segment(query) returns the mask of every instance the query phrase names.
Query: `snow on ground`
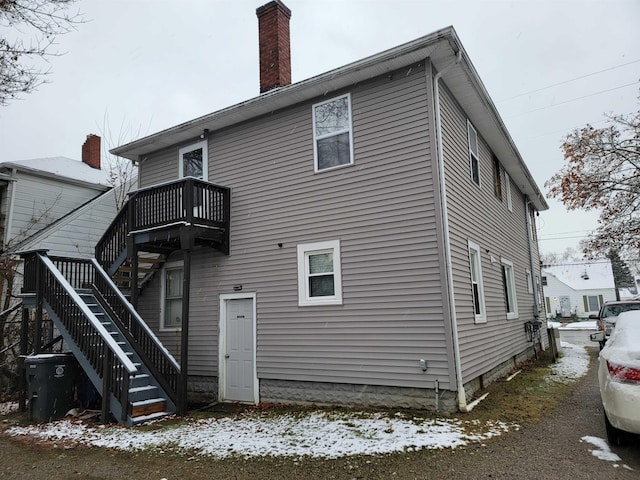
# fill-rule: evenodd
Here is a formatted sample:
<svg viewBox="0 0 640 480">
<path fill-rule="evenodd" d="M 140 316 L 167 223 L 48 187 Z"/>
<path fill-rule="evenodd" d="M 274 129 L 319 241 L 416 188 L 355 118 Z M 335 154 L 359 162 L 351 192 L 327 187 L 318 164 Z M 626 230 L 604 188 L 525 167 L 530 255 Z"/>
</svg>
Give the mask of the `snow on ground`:
<svg viewBox="0 0 640 480">
<path fill-rule="evenodd" d="M 6 415 L 12 413 L 17 412 L 19 407 L 18 403 L 14 402 L 8 402 L 6 403 L 0 403 L 0 415 Z"/>
<path fill-rule="evenodd" d="M 566 342 L 561 342 L 562 356 L 559 361 L 551 366 L 551 373 L 545 378 L 549 381 L 564 382 L 568 380 L 576 380 L 585 375 L 588 369 L 589 361 L 589 355 L 583 346 L 574 345 Z"/>
<path fill-rule="evenodd" d="M 60 442 L 66 445 L 84 445 L 134 451 L 146 449 L 212 456 L 218 458 L 234 456 L 276 456 L 301 457 L 305 456 L 331 458 L 363 454 L 376 454 L 427 449 L 454 448 L 483 440 L 517 429 L 519 425 L 493 421 L 486 422 L 414 417 L 400 413 L 345 412 L 320 410 L 301 413 L 256 412 L 240 417 L 231 417 L 200 419 L 186 419 L 177 425 L 163 426 L 161 422 L 151 430 L 113 426 L 94 426 L 78 421 L 63 420 L 47 424 L 12 427 L 6 430 L 7 435 L 31 437 L 35 440 Z M 563 354 L 547 378 L 559 382 L 573 381 L 586 373 L 589 358 L 584 348 L 563 343 Z M 0 413 L 14 409 L 0 403 Z"/>
<path fill-rule="evenodd" d="M 597 458 L 606 461 L 617 462 L 621 460 L 621 458 L 611 450 L 609 446 L 605 440 L 598 437 L 590 436 L 584 436 L 581 440 L 595 446 L 597 449 L 591 450 L 592 454 Z"/>
</svg>

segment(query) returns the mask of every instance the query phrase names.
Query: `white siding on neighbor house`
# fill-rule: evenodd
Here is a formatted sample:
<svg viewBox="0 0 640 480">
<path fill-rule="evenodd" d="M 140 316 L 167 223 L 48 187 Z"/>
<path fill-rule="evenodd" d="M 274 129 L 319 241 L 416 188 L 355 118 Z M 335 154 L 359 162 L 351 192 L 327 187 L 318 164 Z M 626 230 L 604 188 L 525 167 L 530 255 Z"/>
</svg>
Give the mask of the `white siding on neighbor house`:
<svg viewBox="0 0 640 480">
<path fill-rule="evenodd" d="M 532 269 L 529 251 L 524 198 L 517 185 L 511 183 L 512 207 L 510 212 L 505 196 L 505 176 L 502 172 L 502 201 L 496 197 L 494 188 L 495 182 L 491 152 L 482 137 L 478 134 L 480 189 L 471 179 L 467 133 L 467 117 L 444 86 L 441 90 L 442 121 L 449 221 L 452 257 L 455 300 L 460 346 L 463 378 L 466 382 L 512 358 L 526 349 L 528 345 L 523 322 L 533 319 L 534 296 L 528 292 L 527 271 Z M 475 323 L 468 249 L 469 239 L 479 245 L 487 318 L 486 323 Z M 507 319 L 501 262 L 503 258 L 513 263 L 517 297 L 518 319 Z M 538 252 L 535 247 L 534 265 L 539 266 Z M 534 271 L 534 277 L 540 273 L 538 266 Z"/>
<path fill-rule="evenodd" d="M 95 256 L 95 246 L 117 214 L 115 191 L 110 190 L 63 217 L 34 235 L 18 247 L 21 250 L 47 249 L 49 255 L 91 258 Z"/>
<path fill-rule="evenodd" d="M 11 243 L 14 244 L 21 241 L 102 193 L 107 188 L 94 188 L 71 183 L 65 183 L 19 171 L 16 176 L 17 180 L 13 185 L 15 189 L 10 235 Z"/>
<path fill-rule="evenodd" d="M 560 316 L 561 311 L 560 302 L 560 297 L 568 297 L 569 301 L 571 314 L 575 314 L 579 317 L 587 317 L 591 314 L 597 313 L 597 310 L 589 311 L 585 311 L 584 304 L 584 296 L 601 296 L 603 302 L 616 300 L 615 288 L 607 288 L 575 290 L 561 281 L 551 274 L 546 273 L 547 285 L 543 287 L 545 301 L 548 301 L 550 309 L 547 313 L 549 317 Z"/>
<path fill-rule="evenodd" d="M 434 199 L 434 183 L 429 133 L 427 80 L 423 64 L 406 69 L 231 128 L 209 133 L 209 181 L 232 187 L 231 253 L 228 257 L 205 248 L 194 254 L 190 336 L 190 373 L 196 375 L 217 375 L 219 294 L 233 292 L 233 285 L 241 284 L 244 292 L 257 292 L 257 366 L 259 378 L 433 388 L 434 379 L 439 379 L 442 388 L 451 388 L 442 295 L 444 276 L 440 268 Z M 312 104 L 351 92 L 355 165 L 314 174 Z M 297 245 L 330 240 L 341 241 L 343 306 L 298 306 Z M 142 162 L 140 176 L 143 187 L 177 178 L 177 146 Z M 151 324 L 157 313 L 157 278 L 140 296 L 141 311 Z M 420 370 L 420 358 L 429 364 L 426 374 Z M 162 340 L 171 343 L 173 334 L 160 334 Z"/>
</svg>

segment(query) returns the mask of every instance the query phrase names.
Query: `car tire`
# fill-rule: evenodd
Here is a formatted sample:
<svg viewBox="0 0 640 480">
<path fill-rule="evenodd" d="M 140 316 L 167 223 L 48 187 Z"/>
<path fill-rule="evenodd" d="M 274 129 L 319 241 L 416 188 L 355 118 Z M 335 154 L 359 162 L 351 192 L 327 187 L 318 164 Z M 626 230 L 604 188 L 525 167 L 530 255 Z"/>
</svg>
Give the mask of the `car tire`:
<svg viewBox="0 0 640 480">
<path fill-rule="evenodd" d="M 613 426 L 610 422 L 605 413 L 604 416 L 606 432 L 608 441 L 610 445 L 621 446 L 625 444 L 627 440 L 627 433 Z"/>
</svg>

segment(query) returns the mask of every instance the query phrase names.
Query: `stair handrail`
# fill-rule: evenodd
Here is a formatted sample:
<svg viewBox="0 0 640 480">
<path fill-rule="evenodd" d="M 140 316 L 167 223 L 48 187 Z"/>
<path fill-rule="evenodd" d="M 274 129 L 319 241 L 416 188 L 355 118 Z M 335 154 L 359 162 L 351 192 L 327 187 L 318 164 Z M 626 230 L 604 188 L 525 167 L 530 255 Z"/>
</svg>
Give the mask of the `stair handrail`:
<svg viewBox="0 0 640 480">
<path fill-rule="evenodd" d="M 60 284 L 65 291 L 77 305 L 83 314 L 104 340 L 107 346 L 127 370 L 129 374 L 137 373 L 138 369 L 102 324 L 64 277 L 58 270 L 50 259 L 42 254 L 37 254 L 42 262 L 48 269 Z"/>
<path fill-rule="evenodd" d="M 117 214 L 96 244 L 95 251 L 95 255 L 104 269 L 111 268 L 118 258 L 119 254 L 126 250 L 127 245 L 126 238 L 129 233 L 128 216 L 128 212 L 130 205 L 130 200 L 127 200 Z M 113 248 L 108 250 L 109 245 Z M 123 232 L 119 229 L 124 229 Z"/>
<path fill-rule="evenodd" d="M 152 371 L 174 402 L 177 401 L 177 380 L 182 369 L 179 364 L 126 298 L 97 260 L 92 257 L 91 262 L 96 272 L 110 291 L 111 297 L 115 296 L 119 307 L 124 308 L 127 316 L 143 336 L 151 342 L 140 342 L 140 337 L 133 330 L 131 325 L 127 325 L 124 319 L 119 317 L 115 307 L 104 296 L 106 292 L 95 286 L 116 316 L 113 320 L 117 320 L 123 330 L 132 341 L 132 347 L 143 357 L 150 361 L 152 365 L 147 365 Z M 169 373 L 154 362 L 159 356 L 168 363 L 170 368 L 174 373 L 174 382 L 165 377 Z"/>
</svg>

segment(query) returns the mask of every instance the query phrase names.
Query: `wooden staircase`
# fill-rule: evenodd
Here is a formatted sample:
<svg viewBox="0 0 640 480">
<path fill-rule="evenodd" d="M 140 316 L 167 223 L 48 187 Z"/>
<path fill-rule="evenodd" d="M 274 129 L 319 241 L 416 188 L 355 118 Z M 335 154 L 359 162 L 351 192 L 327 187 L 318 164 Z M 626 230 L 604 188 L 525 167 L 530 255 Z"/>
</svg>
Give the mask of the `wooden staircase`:
<svg viewBox="0 0 640 480">
<path fill-rule="evenodd" d="M 129 413 L 125 424 L 129 426 L 160 418 L 175 413 L 176 407 L 161 387 L 125 336 L 120 330 L 117 324 L 112 320 L 91 290 L 77 290 L 79 296 L 104 327 L 108 333 L 131 361 L 138 371 L 131 376 L 128 391 L 128 404 L 126 409 Z M 88 375 L 96 388 L 101 388 L 101 381 L 94 379 L 95 375 Z M 88 369 L 79 358 L 80 362 L 86 372 Z"/>
</svg>

